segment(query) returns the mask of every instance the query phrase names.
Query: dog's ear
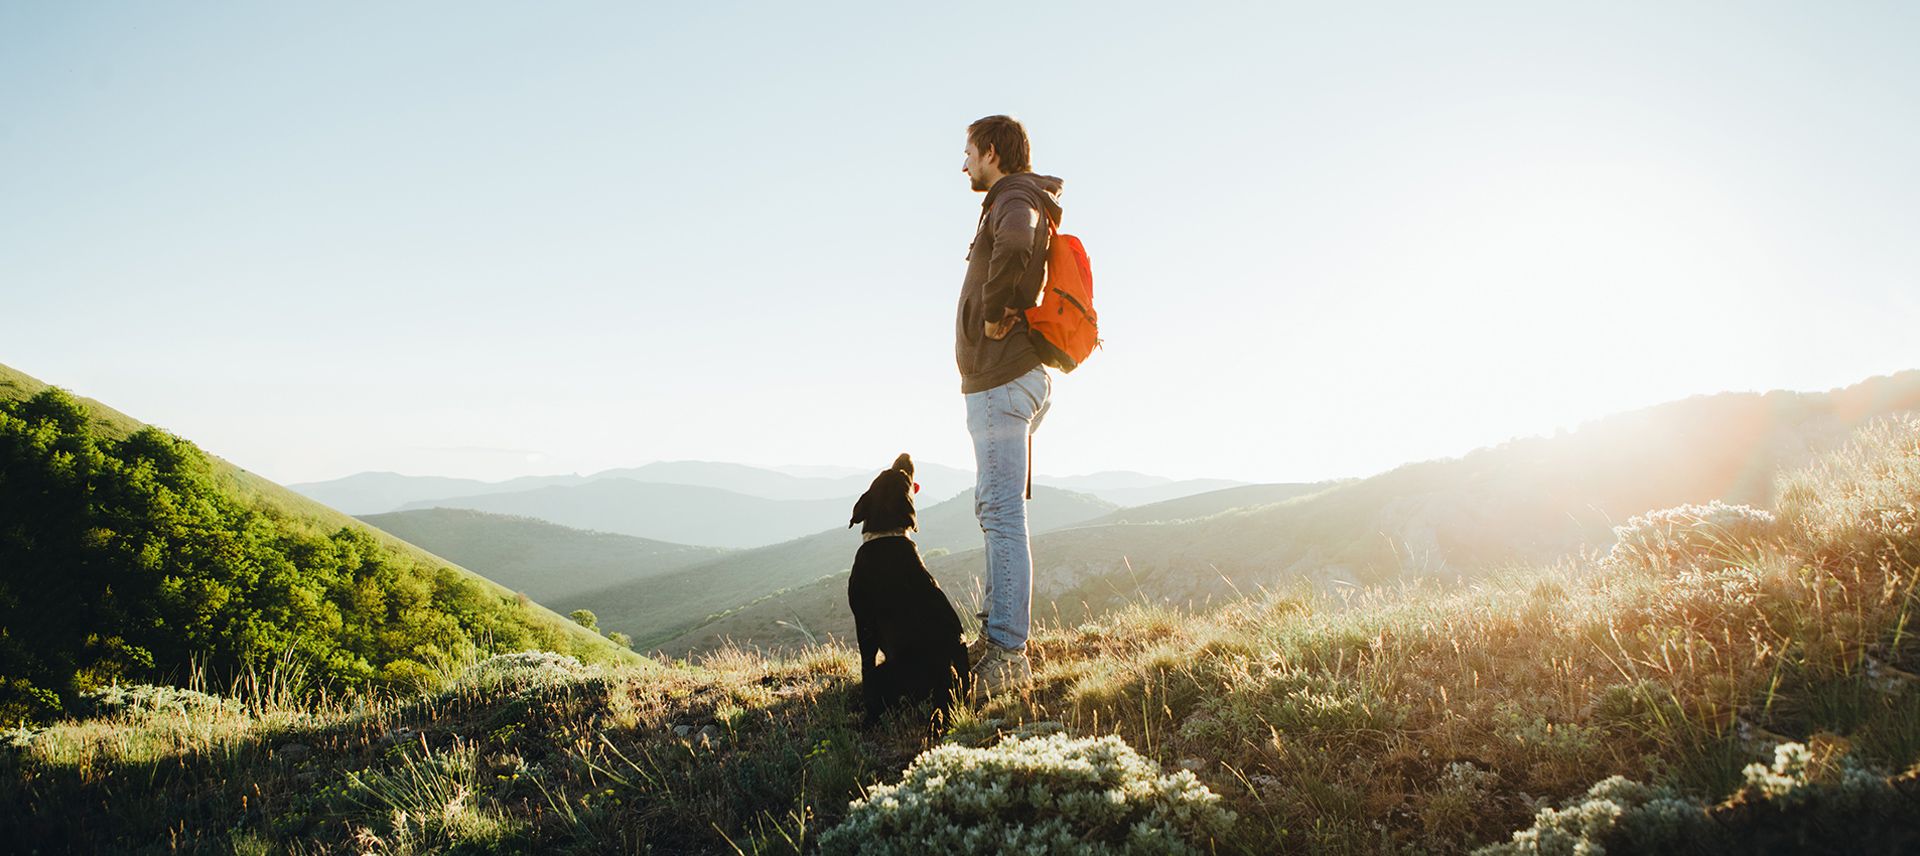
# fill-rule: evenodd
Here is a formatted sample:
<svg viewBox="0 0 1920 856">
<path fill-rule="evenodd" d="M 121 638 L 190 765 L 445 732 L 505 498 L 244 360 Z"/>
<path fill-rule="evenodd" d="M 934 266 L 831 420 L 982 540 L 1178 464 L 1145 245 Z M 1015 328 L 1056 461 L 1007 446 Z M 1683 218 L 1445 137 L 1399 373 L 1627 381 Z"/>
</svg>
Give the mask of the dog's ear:
<svg viewBox="0 0 1920 856">
<path fill-rule="evenodd" d="M 914 474 L 914 465 L 909 455 L 903 451 L 895 460 L 891 468 L 904 471 L 911 481 Z"/>
<path fill-rule="evenodd" d="M 848 528 L 851 528 L 867 519 L 868 515 L 868 503 L 872 492 L 870 490 L 858 499 L 853 508 Z"/>
<path fill-rule="evenodd" d="M 873 480 L 867 490 L 855 503 L 849 523 L 849 528 L 883 514 L 886 507 L 885 495 L 887 491 L 883 487 L 888 481 L 890 471 L 882 473 Z"/>
</svg>

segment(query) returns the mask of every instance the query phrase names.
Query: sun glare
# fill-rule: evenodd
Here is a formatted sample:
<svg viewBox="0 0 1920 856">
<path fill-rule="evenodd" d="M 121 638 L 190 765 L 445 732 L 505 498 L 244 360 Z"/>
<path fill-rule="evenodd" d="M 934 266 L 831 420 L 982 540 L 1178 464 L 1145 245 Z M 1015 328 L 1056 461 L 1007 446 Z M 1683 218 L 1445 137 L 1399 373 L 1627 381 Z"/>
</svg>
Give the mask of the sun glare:
<svg viewBox="0 0 1920 856">
<path fill-rule="evenodd" d="M 1764 252 L 1736 205 L 1695 173 L 1651 163 L 1610 160 L 1542 160 L 1462 175 L 1433 189 L 1426 210 L 1407 213 L 1408 245 L 1391 247 L 1385 273 L 1405 289 L 1402 339 L 1433 344 L 1434 373 L 1452 377 L 1503 375 L 1556 386 L 1584 388 L 1590 414 L 1601 412 L 1679 353 L 1696 353 L 1722 324 L 1732 325 L 1743 312 L 1743 295 L 1767 279 Z"/>
</svg>

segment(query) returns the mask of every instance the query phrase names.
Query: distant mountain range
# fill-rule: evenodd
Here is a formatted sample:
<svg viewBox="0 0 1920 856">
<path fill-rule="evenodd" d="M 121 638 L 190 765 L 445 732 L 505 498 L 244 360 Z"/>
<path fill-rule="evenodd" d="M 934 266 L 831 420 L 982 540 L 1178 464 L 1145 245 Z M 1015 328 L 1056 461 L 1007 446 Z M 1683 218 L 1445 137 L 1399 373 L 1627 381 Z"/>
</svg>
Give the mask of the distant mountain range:
<svg viewBox="0 0 1920 856">
<path fill-rule="evenodd" d="M 1122 507 L 1155 503 L 1246 484 L 1242 482 L 1223 479 L 1198 479 L 1178 480 L 1126 471 L 1111 471 L 1082 476 L 1066 477 L 1035 477 L 1036 483 L 1092 495 Z"/>
<path fill-rule="evenodd" d="M 1601 419 L 1558 437 L 1520 439 L 1458 458 L 1411 464 L 1369 479 L 1310 484 L 1236 485 L 1127 507 L 1087 494 L 1039 486 L 1032 507 L 1037 589 L 1049 604 L 1035 614 L 1082 617 L 1137 598 L 1197 605 L 1262 586 L 1368 584 L 1422 576 L 1450 577 L 1515 563 L 1535 563 L 1611 541 L 1611 527 L 1638 513 L 1687 502 L 1770 503 L 1773 476 L 1831 448 L 1866 420 L 1920 406 L 1920 371 L 1824 393 L 1726 394 L 1700 397 Z M 546 545 L 506 560 L 476 553 L 499 525 L 532 542 L 533 521 L 415 511 L 372 518 L 383 525 L 412 525 L 403 537 L 504 580 L 560 611 L 593 608 L 604 627 L 629 633 L 639 646 L 681 655 L 731 639 L 751 644 L 786 644 L 846 631 L 843 575 L 859 539 L 841 525 L 852 499 L 770 500 L 710 488 L 640 482 L 616 475 L 592 482 L 462 499 L 502 508 L 549 490 L 542 510 L 607 532 L 626 525 L 612 509 L 637 506 L 647 490 L 663 490 L 679 508 L 653 515 L 661 537 L 614 549 L 618 536 L 556 528 L 541 531 L 572 546 Z M 927 502 L 923 490 L 920 548 L 952 597 L 968 612 L 982 565 L 970 491 L 944 502 Z M 683 542 L 726 537 L 670 516 L 694 508 L 684 498 L 704 489 L 736 504 L 798 511 L 782 523 L 803 535 L 747 549 L 701 553 Z M 1190 489 L 1200 484 L 1117 471 L 1056 481 L 1104 492 Z M 780 482 L 747 469 L 656 466 L 653 476 L 727 475 L 736 487 Z M 809 478 L 869 480 L 825 471 Z"/>
<path fill-rule="evenodd" d="M 731 463 L 672 461 L 593 474 L 530 477 L 498 482 L 367 472 L 332 481 L 293 485 L 293 490 L 344 511 L 360 515 L 430 508 L 458 508 L 532 518 L 571 527 L 677 543 L 742 548 L 766 546 L 809 534 L 832 524 L 866 488 L 879 470 L 849 472 L 839 467 L 793 467 L 791 472 Z M 1176 480 L 1139 473 L 1118 471 L 1071 477 L 1035 477 L 1036 484 L 1090 495 L 1116 506 L 1148 504 L 1240 484 L 1218 479 Z M 974 473 L 933 463 L 918 463 L 916 473 L 922 504 L 939 503 L 972 488 Z"/>
<path fill-rule="evenodd" d="M 574 475 L 536 476 L 497 482 L 427 476 L 411 476 L 388 472 L 364 472 L 329 481 L 286 485 L 289 489 L 350 515 L 367 515 L 397 510 L 422 500 L 450 497 L 467 497 L 501 493 L 513 493 L 553 486 L 565 486 L 583 483 L 587 478 Z"/>
<path fill-rule="evenodd" d="M 589 475 L 534 476 L 495 482 L 390 473 L 361 473 L 334 480 L 290 485 L 291 489 L 348 513 L 360 515 L 424 507 L 476 507 L 462 504 L 478 497 L 520 493 L 555 487 L 576 487 L 608 479 L 719 490 L 755 499 L 781 501 L 851 500 L 863 492 L 881 466 L 859 471 L 840 467 L 791 467 L 784 470 L 721 462 L 663 461 L 638 467 L 607 470 Z M 920 463 L 916 475 L 926 497 L 945 499 L 973 486 L 974 473 L 932 463 Z"/>
<path fill-rule="evenodd" d="M 566 604 L 566 610 L 590 608 L 583 594 L 704 564 L 729 554 L 726 549 L 678 544 L 617 534 L 576 529 L 531 518 L 494 514 L 466 509 L 433 508 L 361 516 L 361 520 L 406 541 L 426 548 L 548 606 Z"/>
<path fill-rule="evenodd" d="M 1268 505 L 1323 491 L 1344 482 L 1250 484 L 1222 488 L 1160 501 L 1120 508 L 1101 517 L 1081 524 L 1085 526 L 1134 523 L 1138 524 L 1174 522 L 1210 516 L 1227 510 Z"/>
<path fill-rule="evenodd" d="M 559 611 L 593 609 L 604 628 L 629 633 L 641 647 L 670 640 L 755 601 L 845 570 L 860 542 L 857 530 L 840 526 L 758 549 L 729 551 L 571 528 L 533 519 L 461 509 L 434 508 L 363 516 L 364 521 L 478 571 Z M 1037 535 L 1066 528 L 1122 523 L 1161 523 L 1203 517 L 1236 508 L 1267 504 L 1326 490 L 1334 483 L 1241 486 L 1133 508 L 1120 508 L 1090 495 L 1038 486 L 1029 510 L 1031 531 Z M 976 550 L 982 542 L 969 491 L 946 502 L 922 507 L 916 543 L 930 557 Z"/>
<path fill-rule="evenodd" d="M 1714 500 L 1771 506 L 1776 476 L 1841 445 L 1858 427 L 1884 416 L 1920 409 L 1920 372 L 1910 371 L 1823 393 L 1736 393 L 1702 396 L 1596 420 L 1559 437 L 1519 439 L 1457 458 L 1409 464 L 1375 477 L 1327 486 L 1246 486 L 1142 508 L 1119 509 L 1097 520 L 1035 535 L 1035 617 L 1072 622 L 1139 600 L 1201 607 L 1239 594 L 1292 586 L 1354 586 L 1478 574 L 1501 567 L 1545 563 L 1583 548 L 1606 549 L 1614 527 L 1645 511 Z M 845 603 L 845 577 L 837 575 L 764 598 L 658 645 L 668 654 L 685 654 L 729 640 L 748 645 L 789 646 L 831 634 L 846 638 L 853 628 Z M 984 567 L 979 550 L 930 557 L 929 568 L 964 614 Z"/>
<path fill-rule="evenodd" d="M 720 551 L 576 530 L 512 517 L 442 509 L 371 515 L 365 519 L 413 542 L 483 569 L 510 586 L 525 581 L 527 594 L 564 613 L 583 608 L 596 612 L 601 628 L 629 633 L 639 648 L 679 635 L 726 612 L 769 595 L 847 569 L 860 542 L 858 531 L 842 525 L 778 544 L 748 550 Z M 974 516 L 971 490 L 949 500 L 920 510 L 918 542 L 929 552 L 964 550 L 981 544 L 982 535 Z M 1114 506 L 1095 497 L 1038 486 L 1028 511 L 1031 531 L 1044 532 L 1097 518 L 1114 510 Z M 620 579 L 588 591 L 587 580 Z M 703 549 L 711 555 L 703 561 L 694 560 Z"/>
<path fill-rule="evenodd" d="M 641 482 L 615 477 L 592 480 L 578 485 L 545 487 L 527 491 L 415 501 L 401 510 L 436 507 L 459 508 L 535 518 L 567 526 L 686 544 L 746 548 L 778 542 L 816 531 L 847 515 L 854 499 L 771 500 L 711 487 Z"/>
</svg>

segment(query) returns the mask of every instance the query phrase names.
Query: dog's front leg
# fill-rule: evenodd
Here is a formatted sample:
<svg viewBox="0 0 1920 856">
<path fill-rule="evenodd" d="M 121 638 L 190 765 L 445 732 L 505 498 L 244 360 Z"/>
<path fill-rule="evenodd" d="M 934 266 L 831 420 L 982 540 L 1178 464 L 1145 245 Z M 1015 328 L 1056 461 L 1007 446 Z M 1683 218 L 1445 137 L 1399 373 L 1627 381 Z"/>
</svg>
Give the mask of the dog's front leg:
<svg viewBox="0 0 1920 856">
<path fill-rule="evenodd" d="M 882 686 L 885 681 L 877 660 L 879 652 L 879 633 L 872 623 L 856 616 L 856 634 L 861 653 L 861 678 L 865 725 L 871 725 L 877 721 L 884 705 L 884 692 Z"/>
</svg>

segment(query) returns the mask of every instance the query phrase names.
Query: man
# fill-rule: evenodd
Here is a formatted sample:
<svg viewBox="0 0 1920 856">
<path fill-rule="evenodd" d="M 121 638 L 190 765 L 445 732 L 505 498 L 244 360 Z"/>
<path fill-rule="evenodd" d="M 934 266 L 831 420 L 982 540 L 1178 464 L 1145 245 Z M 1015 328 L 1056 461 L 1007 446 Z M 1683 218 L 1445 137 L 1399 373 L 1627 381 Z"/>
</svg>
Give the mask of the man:
<svg viewBox="0 0 1920 856">
<path fill-rule="evenodd" d="M 984 532 L 987 566 L 982 634 L 969 649 L 975 661 L 975 687 L 989 695 L 1028 686 L 1032 668 L 1025 649 L 1030 625 L 1032 573 L 1025 504 L 1030 488 L 1031 437 L 1049 408 L 1052 382 L 1029 338 L 1023 310 L 1036 305 L 1043 284 L 1049 230 L 1045 221 L 1060 222 L 1062 180 L 1032 173 L 1028 137 L 1019 121 L 997 114 L 978 120 L 968 127 L 963 168 L 974 191 L 986 193 L 959 301 L 956 334 L 956 355 L 976 459 L 975 513 Z"/>
</svg>

